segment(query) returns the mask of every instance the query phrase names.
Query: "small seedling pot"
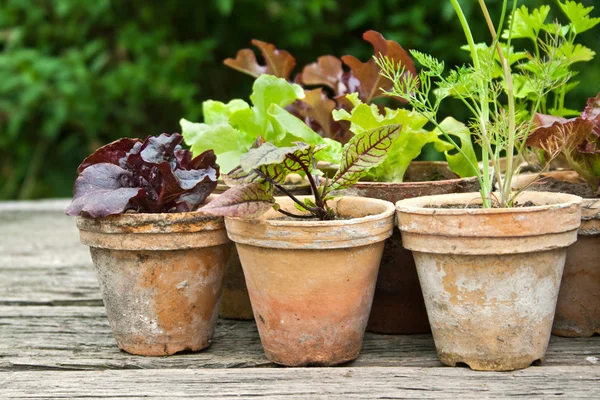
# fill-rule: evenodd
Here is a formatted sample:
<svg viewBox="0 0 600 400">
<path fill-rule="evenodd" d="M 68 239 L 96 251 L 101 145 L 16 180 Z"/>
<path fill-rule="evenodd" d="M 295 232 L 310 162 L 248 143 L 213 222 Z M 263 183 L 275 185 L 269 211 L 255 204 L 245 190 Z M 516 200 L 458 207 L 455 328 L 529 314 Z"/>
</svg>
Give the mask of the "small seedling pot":
<svg viewBox="0 0 600 400">
<path fill-rule="evenodd" d="M 232 257 L 226 269 L 223 288 L 222 302 L 220 307 L 219 316 L 226 319 L 245 320 L 254 320 L 253 313 L 243 271 L 234 245 Z M 307 195 L 311 193 L 310 185 L 306 182 L 300 182 L 293 184 L 289 184 L 283 185 L 287 190 L 296 195 Z M 213 193 L 220 194 L 226 191 L 229 187 L 221 182 Z M 280 191 L 276 188 L 276 192 Z"/>
<path fill-rule="evenodd" d="M 403 247 L 400 232 L 395 230 L 391 237 L 386 240 L 372 307 L 366 331 L 389 334 L 414 334 L 431 332 L 424 302 L 412 253 Z M 441 194 L 474 192 L 479 190 L 479 184 L 476 177 L 460 179 L 449 168 L 447 162 L 412 162 L 406 172 L 404 182 L 359 182 L 347 191 L 347 195 L 375 198 L 395 203 L 402 199 Z"/>
<path fill-rule="evenodd" d="M 328 202 L 342 219 L 332 221 L 292 220 L 272 209 L 257 220 L 246 220 L 238 218 L 225 218 L 229 237 L 235 242 L 244 272 L 255 318 L 266 356 L 270 361 L 287 366 L 304 366 L 311 365 L 330 366 L 353 360 L 359 355 L 371 305 L 384 242 L 392 233 L 394 221 L 394 204 L 382 200 L 352 197 L 341 197 Z M 276 199 L 281 208 L 290 212 L 298 213 L 289 197 L 281 197 Z"/>
<path fill-rule="evenodd" d="M 227 237 L 223 219 L 196 212 L 188 213 L 140 214 L 131 213 L 98 219 L 78 217 L 77 222 L 82 243 L 89 246 L 99 282 L 108 318 L 118 347 L 129 353 L 148 356 L 164 356 L 187 350 L 198 351 L 209 346 L 214 332 L 222 290 L 223 275 L 231 253 L 232 244 Z"/>
<path fill-rule="evenodd" d="M 404 246 L 413 252 L 438 355 L 442 363 L 453 366 L 461 362 L 476 370 L 490 370 L 501 371 L 525 368 L 537 360 L 543 360 L 549 340 L 567 249 L 576 239 L 581 217 L 581 198 L 573 195 L 541 192 L 524 192 L 516 199 L 521 205 L 530 202 L 535 206 L 496 209 L 464 208 L 481 202 L 480 193 L 442 195 L 403 200 L 396 203 L 398 221 Z"/>
<path fill-rule="evenodd" d="M 582 218 L 577 241 L 569 247 L 556 310 L 552 333 L 559 336 L 572 337 L 589 337 L 595 334 L 600 334 L 600 198 L 584 198 L 582 206 Z M 532 183 L 533 179 L 538 178 L 538 174 L 529 174 L 520 176 L 516 184 L 520 186 L 530 183 L 530 190 L 545 190 L 550 191 L 559 190 L 566 193 L 579 192 L 591 191 L 588 185 L 575 171 L 553 171 L 544 174 L 537 180 Z"/>
</svg>

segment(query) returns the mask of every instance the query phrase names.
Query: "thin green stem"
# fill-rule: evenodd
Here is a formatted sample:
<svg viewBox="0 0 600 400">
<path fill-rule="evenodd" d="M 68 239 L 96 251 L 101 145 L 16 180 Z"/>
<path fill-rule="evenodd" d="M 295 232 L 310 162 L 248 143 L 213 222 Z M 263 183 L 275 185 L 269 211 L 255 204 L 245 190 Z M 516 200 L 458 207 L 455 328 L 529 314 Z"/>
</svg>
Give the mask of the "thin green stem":
<svg viewBox="0 0 600 400">
<path fill-rule="evenodd" d="M 482 82 L 479 78 L 480 106 L 481 112 L 478 116 L 482 139 L 482 143 L 486 143 L 486 147 L 491 148 L 487 131 L 487 125 L 489 121 L 488 87 L 486 82 Z M 475 70 L 480 70 L 481 66 L 474 39 L 467 20 L 461 7 L 457 0 L 450 0 L 461 24 L 470 49 L 471 56 Z M 481 190 L 483 207 L 488 208 L 491 206 L 489 198 L 492 190 L 492 184 L 490 180 L 489 165 L 489 155 L 485 149 L 482 153 L 482 166 L 483 172 Z"/>
</svg>

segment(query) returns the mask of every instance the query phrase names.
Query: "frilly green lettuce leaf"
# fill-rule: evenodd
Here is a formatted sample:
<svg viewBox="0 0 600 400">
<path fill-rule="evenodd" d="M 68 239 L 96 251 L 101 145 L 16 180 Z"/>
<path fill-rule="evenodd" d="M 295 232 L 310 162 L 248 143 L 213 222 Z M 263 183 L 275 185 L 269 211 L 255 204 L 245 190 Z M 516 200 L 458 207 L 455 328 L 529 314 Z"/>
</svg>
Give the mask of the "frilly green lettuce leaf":
<svg viewBox="0 0 600 400">
<path fill-rule="evenodd" d="M 357 134 L 373 129 L 391 125 L 402 125 L 402 132 L 389 149 L 387 158 L 379 165 L 369 171 L 367 178 L 376 181 L 401 182 L 408 166 L 421 152 L 424 145 L 428 143 L 439 141 L 437 134 L 423 129 L 428 121 L 418 113 L 404 109 L 393 110 L 385 107 L 383 114 L 377 105 L 368 105 L 360 101 L 356 94 L 346 96 L 354 106 L 351 112 L 342 109 L 333 111 L 333 116 L 336 121 L 345 120 L 351 123 L 351 131 Z"/>
<path fill-rule="evenodd" d="M 443 132 L 454 137 L 454 140 L 459 139 L 460 143 L 456 143 L 462 148 L 460 152 L 456 150 L 453 154 L 449 153 L 455 148 L 450 144 L 446 142 L 440 143 L 436 141 L 435 143 L 437 150 L 443 150 L 450 169 L 460 177 L 471 177 L 477 175 L 477 158 L 471 140 L 471 133 L 467 126 L 461 122 L 451 117 L 448 117 L 442 121 L 434 131 L 438 136 L 442 136 Z"/>
<path fill-rule="evenodd" d="M 229 172 L 239 164 L 241 156 L 248 151 L 256 139 L 260 134 L 266 141 L 278 146 L 290 146 L 293 142 L 302 141 L 315 146 L 324 146 L 317 154 L 317 159 L 332 162 L 337 161 L 341 153 L 341 144 L 332 140 L 327 140 L 318 135 L 301 120 L 285 110 L 285 107 L 304 97 L 304 91 L 300 86 L 268 74 L 263 74 L 256 79 L 253 86 L 253 92 L 250 97 L 252 106 L 241 100 L 233 100 L 226 104 L 216 101 L 206 101 L 203 105 L 205 123 L 193 123 L 184 119 L 180 121 L 185 142 L 191 147 L 194 154 L 199 154 L 207 149 L 214 149 L 223 170 Z"/>
</svg>

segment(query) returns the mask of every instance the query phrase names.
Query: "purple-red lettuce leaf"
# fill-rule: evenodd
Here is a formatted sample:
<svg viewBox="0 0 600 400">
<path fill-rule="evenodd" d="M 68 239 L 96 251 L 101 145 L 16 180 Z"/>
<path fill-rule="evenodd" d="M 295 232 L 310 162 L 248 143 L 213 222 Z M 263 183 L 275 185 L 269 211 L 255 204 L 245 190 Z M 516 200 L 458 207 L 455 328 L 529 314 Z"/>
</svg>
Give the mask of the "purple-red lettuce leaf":
<svg viewBox="0 0 600 400">
<path fill-rule="evenodd" d="M 390 91 L 393 87 L 393 82 L 381 75 L 381 69 L 377 64 L 373 58 L 364 63 L 351 55 L 342 56 L 342 61 L 349 67 L 353 75 L 360 83 L 357 89 L 359 96 L 363 102 L 370 103 L 374 98 L 386 96 L 383 91 L 385 90 Z M 396 64 L 405 68 L 405 74 L 409 74 L 416 75 L 415 65 L 410 56 L 397 42 L 391 40 L 387 40 L 378 32 L 371 30 L 363 33 L 363 39 L 371 43 L 374 49 L 374 56 L 379 57 L 386 56 Z M 398 102 L 404 100 L 397 98 Z"/>
<path fill-rule="evenodd" d="M 547 152 L 551 157 L 560 153 L 564 155 L 570 166 L 583 178 L 587 181 L 594 190 L 598 190 L 600 183 L 600 94 L 595 98 L 590 98 L 586 107 L 579 117 L 568 119 L 554 117 L 542 114 L 537 114 L 535 120 L 537 127 L 529 136 L 526 143 L 529 146 L 540 148 Z"/>
<path fill-rule="evenodd" d="M 272 193 L 272 187 L 265 182 L 254 182 L 236 186 L 229 189 L 218 197 L 202 208 L 203 212 L 221 216 L 236 217 L 241 217 L 249 219 L 259 217 L 275 205 L 275 200 Z"/>
<path fill-rule="evenodd" d="M 290 74 L 296 64 L 295 58 L 287 51 L 278 49 L 272 44 L 253 39 L 252 44 L 260 49 L 262 55 L 266 65 L 262 65 L 258 64 L 254 51 L 250 49 L 243 49 L 238 52 L 235 59 L 230 58 L 224 59 L 224 64 L 243 73 L 245 73 L 256 78 L 265 73 L 289 80 Z"/>
<path fill-rule="evenodd" d="M 87 215 L 98 218 L 131 210 L 144 213 L 173 212 L 182 212 L 195 210 L 216 187 L 219 171 L 214 152 L 209 150 L 193 158 L 190 151 L 181 149 L 182 136 L 178 134 L 163 134 L 159 136 L 150 136 L 143 142 L 136 139 L 122 139 L 101 148 L 85 160 L 80 167 L 81 172 L 75 183 L 74 200 L 67 210 L 68 215 Z"/>
<path fill-rule="evenodd" d="M 142 200 L 146 194 L 145 189 L 135 185 L 134 174 L 116 165 L 108 163 L 91 164 L 81 172 L 74 185 L 74 200 L 67 209 L 66 213 L 73 216 L 86 214 L 94 218 L 99 218 L 114 214 L 119 214 L 135 207 L 133 200 Z"/>
<path fill-rule="evenodd" d="M 124 138 L 108 144 L 98 149 L 91 155 L 86 158 L 80 165 L 77 170 L 79 174 L 86 168 L 91 165 L 101 163 L 107 163 L 119 165 L 119 161 L 129 153 L 136 144 L 141 144 L 140 139 Z"/>
</svg>

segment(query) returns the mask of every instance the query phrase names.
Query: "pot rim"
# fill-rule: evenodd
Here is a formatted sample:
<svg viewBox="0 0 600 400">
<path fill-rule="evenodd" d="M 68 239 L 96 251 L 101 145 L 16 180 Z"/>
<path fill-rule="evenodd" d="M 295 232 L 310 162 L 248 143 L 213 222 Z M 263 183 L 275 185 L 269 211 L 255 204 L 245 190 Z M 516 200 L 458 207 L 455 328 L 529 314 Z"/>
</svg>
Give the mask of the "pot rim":
<svg viewBox="0 0 600 400">
<path fill-rule="evenodd" d="M 445 194 L 419 197 L 401 200 L 395 203 L 397 211 L 403 213 L 427 215 L 491 215 L 521 213 L 532 213 L 554 209 L 566 208 L 580 204 L 584 201 L 581 197 L 569 194 L 553 192 L 542 192 L 524 191 L 517 196 L 517 200 L 521 196 L 526 195 L 536 197 L 547 197 L 554 200 L 548 204 L 525 207 L 499 208 L 475 208 L 453 209 L 437 207 L 424 207 L 429 201 L 431 205 L 460 204 L 464 204 L 464 198 L 472 198 L 467 204 L 481 204 L 481 194 L 478 192 Z"/>
<path fill-rule="evenodd" d="M 360 181 L 355 184 L 355 187 L 365 186 L 382 187 L 407 186 L 414 186 L 426 184 L 429 185 L 441 185 L 450 184 L 461 181 L 468 182 L 474 182 L 478 179 L 475 175 L 474 177 L 459 178 L 439 180 L 435 181 L 425 181 L 393 182 L 384 182 L 364 181 Z"/>
<path fill-rule="evenodd" d="M 228 237 L 237 244 L 249 245 L 267 248 L 300 249 L 333 249 L 357 247 L 382 242 L 393 234 L 395 209 L 393 204 L 384 200 L 352 196 L 335 198 L 329 204 L 338 210 L 342 209 L 341 215 L 364 215 L 349 219 L 328 221 L 284 220 L 270 219 L 279 214 L 274 210 L 269 211 L 258 219 L 247 219 L 236 217 L 225 217 Z M 285 197 L 278 197 L 279 205 L 286 210 L 295 210 L 292 199 Z M 298 196 L 298 199 L 311 198 L 313 196 Z"/>
<path fill-rule="evenodd" d="M 395 213 L 396 209 L 393 203 L 379 199 L 356 196 L 341 196 L 334 199 L 337 203 L 344 201 L 360 201 L 378 203 L 384 207 L 384 211 L 377 214 L 369 215 L 362 217 L 338 220 L 317 221 L 293 220 L 281 220 L 264 218 L 264 215 L 256 219 L 250 219 L 238 217 L 225 217 L 226 220 L 258 223 L 268 225 L 274 227 L 280 226 L 291 227 L 304 227 L 345 226 L 365 223 L 389 217 Z M 303 195 L 301 196 L 295 196 L 299 201 L 308 198 L 314 200 L 314 196 L 310 195 Z M 276 196 L 274 200 L 285 199 L 290 199 L 286 196 Z"/>
</svg>

